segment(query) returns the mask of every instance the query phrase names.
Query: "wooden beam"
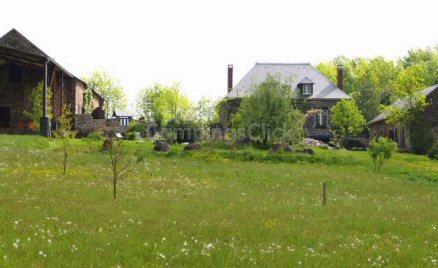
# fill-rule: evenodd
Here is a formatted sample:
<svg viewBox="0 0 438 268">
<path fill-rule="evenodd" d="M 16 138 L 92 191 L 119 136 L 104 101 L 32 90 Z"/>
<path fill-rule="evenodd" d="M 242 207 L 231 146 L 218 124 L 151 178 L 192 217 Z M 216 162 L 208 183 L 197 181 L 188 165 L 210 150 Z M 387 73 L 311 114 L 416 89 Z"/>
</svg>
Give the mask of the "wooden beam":
<svg viewBox="0 0 438 268">
<path fill-rule="evenodd" d="M 48 117 L 48 110 L 47 103 L 48 97 L 47 99 L 48 89 L 48 61 L 46 61 L 44 65 L 44 79 L 43 104 L 43 115 L 44 117 Z"/>
</svg>

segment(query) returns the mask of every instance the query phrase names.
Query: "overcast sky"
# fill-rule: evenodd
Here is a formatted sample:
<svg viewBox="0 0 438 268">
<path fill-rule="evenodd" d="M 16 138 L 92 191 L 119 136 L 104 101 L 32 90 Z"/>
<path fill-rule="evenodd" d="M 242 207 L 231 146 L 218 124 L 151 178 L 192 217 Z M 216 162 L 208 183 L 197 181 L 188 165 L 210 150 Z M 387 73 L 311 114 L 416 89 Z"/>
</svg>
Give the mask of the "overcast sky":
<svg viewBox="0 0 438 268">
<path fill-rule="evenodd" d="M 257 62 L 309 62 L 315 64 L 339 55 L 372 57 L 378 54 L 393 59 L 403 56 L 409 48 L 432 46 L 438 44 L 438 0 L 395 1 L 371 0 L 359 1 L 319 0 L 283 1 L 279 0 L 257 1 L 222 0 L 218 1 L 173 0 L 135 1 L 86 1 L 82 0 L 68 1 L 24 1 L 16 0 L 1 2 L 0 36 L 14 27 L 70 71 L 79 77 L 90 74 L 94 69 L 103 69 L 121 79 L 131 103 L 140 89 L 156 82 L 169 83 L 176 81 L 180 82 L 182 91 L 195 101 L 202 95 L 212 98 L 223 97 L 226 92 L 226 64 L 235 64 L 235 83 Z"/>
</svg>

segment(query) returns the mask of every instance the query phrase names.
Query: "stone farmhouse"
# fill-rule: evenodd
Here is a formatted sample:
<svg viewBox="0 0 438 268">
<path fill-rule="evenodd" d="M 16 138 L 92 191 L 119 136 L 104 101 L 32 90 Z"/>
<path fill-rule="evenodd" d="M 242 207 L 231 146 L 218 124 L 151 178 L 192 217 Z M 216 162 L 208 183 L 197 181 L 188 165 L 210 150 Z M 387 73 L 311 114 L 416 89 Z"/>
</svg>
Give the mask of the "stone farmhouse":
<svg viewBox="0 0 438 268">
<path fill-rule="evenodd" d="M 334 83 L 310 64 L 306 63 L 294 63 L 290 64 L 280 63 L 256 63 L 252 69 L 233 87 L 233 65 L 228 65 L 228 91 L 227 95 L 229 114 L 235 113 L 240 105 L 241 98 L 250 95 L 256 85 L 265 81 L 269 75 L 278 76 L 285 83 L 290 85 L 296 97 L 304 100 L 303 112 L 307 113 L 307 120 L 305 124 L 305 136 L 327 142 L 332 138 L 331 130 L 330 110 L 338 102 L 343 99 L 348 99 L 351 97 L 343 91 L 343 67 L 339 64 L 337 76 L 337 84 Z"/>
<path fill-rule="evenodd" d="M 16 30 L 13 29 L 0 38 L 0 132 L 7 133 L 35 133 L 36 125 L 40 124 L 40 131 L 43 136 L 49 137 L 52 130 L 56 129 L 56 119 L 61 115 L 63 105 L 70 104 L 74 116 L 84 114 L 84 100 L 87 84 L 83 81 L 72 74 L 36 46 Z M 42 102 L 43 112 L 43 117 L 40 122 L 33 122 L 25 115 L 25 111 L 30 111 L 32 108 L 31 92 L 42 82 L 43 84 L 43 98 Z M 104 99 L 93 90 L 93 110 L 92 117 L 96 119 L 104 119 Z M 53 119 L 49 119 L 49 105 L 52 107 Z M 50 105 L 48 102 L 48 95 L 50 89 L 52 97 Z"/>
<path fill-rule="evenodd" d="M 401 151 L 423 153 L 431 146 L 433 142 L 438 140 L 438 83 L 419 92 L 426 98 L 427 106 L 425 110 L 418 119 L 416 123 L 416 127 L 411 129 L 407 127 L 387 124 L 386 122 L 387 114 L 383 113 L 380 114 L 368 123 L 371 133 L 371 138 L 383 136 L 392 139 L 397 142 Z M 420 139 L 426 139 L 417 146 L 415 140 L 420 134 L 425 135 L 427 136 Z M 407 104 L 402 100 L 397 100 L 393 105 L 401 108 Z"/>
</svg>

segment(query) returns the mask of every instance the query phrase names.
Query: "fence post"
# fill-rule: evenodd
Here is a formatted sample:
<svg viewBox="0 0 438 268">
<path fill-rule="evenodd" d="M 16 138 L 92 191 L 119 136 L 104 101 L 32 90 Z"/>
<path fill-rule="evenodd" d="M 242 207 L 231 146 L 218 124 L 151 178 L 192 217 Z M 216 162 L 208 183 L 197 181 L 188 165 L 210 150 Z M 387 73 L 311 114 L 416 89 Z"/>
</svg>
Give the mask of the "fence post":
<svg viewBox="0 0 438 268">
<path fill-rule="evenodd" d="M 322 205 L 325 206 L 327 201 L 326 194 L 327 196 L 327 186 L 326 182 L 323 182 L 323 193 L 322 200 L 323 198 L 322 203 Z"/>
</svg>

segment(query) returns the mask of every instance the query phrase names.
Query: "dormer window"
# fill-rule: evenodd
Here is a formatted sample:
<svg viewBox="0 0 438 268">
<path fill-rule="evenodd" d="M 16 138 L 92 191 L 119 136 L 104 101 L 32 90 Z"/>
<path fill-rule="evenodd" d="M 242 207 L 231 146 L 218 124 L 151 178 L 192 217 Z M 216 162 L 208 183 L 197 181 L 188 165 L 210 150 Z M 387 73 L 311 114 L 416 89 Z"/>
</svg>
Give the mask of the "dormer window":
<svg viewBox="0 0 438 268">
<path fill-rule="evenodd" d="M 313 85 L 311 84 L 303 84 L 303 93 L 301 94 L 306 95 L 311 95 L 312 93 Z"/>
<path fill-rule="evenodd" d="M 301 80 L 301 81 L 298 85 L 298 87 L 300 90 L 301 95 L 305 96 L 309 96 L 313 94 L 313 86 L 314 82 L 308 78 L 306 76 L 305 78 Z"/>
</svg>

